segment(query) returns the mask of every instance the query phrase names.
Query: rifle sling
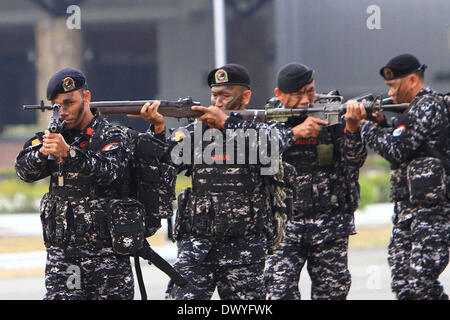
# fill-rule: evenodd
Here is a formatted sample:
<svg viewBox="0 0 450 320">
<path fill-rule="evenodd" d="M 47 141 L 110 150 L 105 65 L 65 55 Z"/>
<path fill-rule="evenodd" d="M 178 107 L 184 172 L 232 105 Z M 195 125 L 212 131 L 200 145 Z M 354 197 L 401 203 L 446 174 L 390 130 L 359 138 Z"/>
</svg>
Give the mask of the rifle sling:
<svg viewBox="0 0 450 320">
<path fill-rule="evenodd" d="M 136 256 L 141 257 L 146 260 L 147 260 L 153 264 L 159 269 L 168 275 L 173 282 L 179 286 L 183 287 L 189 282 L 180 274 L 165 260 L 154 251 L 150 246 L 147 241 L 144 241 L 144 247 L 137 252 Z M 139 281 L 139 275 L 138 278 Z"/>
</svg>

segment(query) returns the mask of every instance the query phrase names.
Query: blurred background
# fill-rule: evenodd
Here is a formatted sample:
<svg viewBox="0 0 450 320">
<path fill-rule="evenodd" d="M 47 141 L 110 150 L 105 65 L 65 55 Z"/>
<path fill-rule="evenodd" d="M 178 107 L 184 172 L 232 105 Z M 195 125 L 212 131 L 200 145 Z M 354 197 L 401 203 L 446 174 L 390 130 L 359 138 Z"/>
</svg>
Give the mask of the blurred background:
<svg viewBox="0 0 450 320">
<path fill-rule="evenodd" d="M 246 65 L 251 75 L 253 93 L 250 107 L 261 108 L 267 98 L 272 96 L 278 70 L 287 63 L 294 61 L 306 64 L 316 70 L 316 91 L 325 93 L 337 89 L 346 99 L 366 93 L 387 95 L 387 90 L 378 71 L 389 59 L 398 54 L 412 53 L 427 65 L 426 84 L 441 92 L 450 92 L 450 2 L 446 0 L 339 0 L 77 0 L 0 0 L 0 189 L 0 299 L 41 299 L 45 259 L 38 212 L 39 201 L 48 188 L 48 180 L 27 184 L 17 180 L 13 167 L 15 157 L 29 137 L 47 127 L 50 113 L 22 110 L 22 104 L 36 104 L 45 99 L 47 82 L 51 75 L 60 69 L 70 66 L 81 69 L 86 74 L 93 101 L 114 100 L 176 99 L 189 96 L 205 105 L 209 104 L 209 88 L 205 79 L 210 69 L 231 62 Z M 356 214 L 358 235 L 351 237 L 350 247 L 357 256 L 351 256 L 350 266 L 358 274 L 349 298 L 378 299 L 393 299 L 389 287 L 389 275 L 385 255 L 391 229 L 392 206 L 389 202 L 389 164 L 383 159 L 371 153 L 360 174 L 361 204 Z M 165 226 L 149 241 L 172 262 L 176 253 L 175 245 L 167 239 Z M 148 127 L 146 122 L 121 116 L 110 116 L 111 120 L 143 131 Z M 16 281 L 30 281 L 34 278 L 40 289 L 33 291 Z M 181 175 L 176 186 L 178 191 L 191 183 Z M 184 125 L 185 121 L 168 119 L 168 128 Z M 447 270 L 444 276 L 444 285 L 450 286 Z M 152 298 L 158 299 L 164 297 L 160 292 Z"/>
</svg>

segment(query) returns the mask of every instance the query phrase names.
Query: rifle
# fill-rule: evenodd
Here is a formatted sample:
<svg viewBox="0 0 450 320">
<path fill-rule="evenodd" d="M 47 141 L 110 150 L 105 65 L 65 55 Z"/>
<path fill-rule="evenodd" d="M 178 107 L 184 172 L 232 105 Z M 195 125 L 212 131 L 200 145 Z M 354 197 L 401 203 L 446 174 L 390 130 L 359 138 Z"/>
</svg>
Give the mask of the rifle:
<svg viewBox="0 0 450 320">
<path fill-rule="evenodd" d="M 295 117 L 310 116 L 322 119 L 328 121 L 330 126 L 331 125 L 341 122 L 341 117 L 345 114 L 347 103 L 342 103 L 339 101 L 334 102 L 318 103 L 309 104 L 307 108 L 297 109 L 284 108 L 281 104 L 274 108 L 268 108 L 265 110 L 246 110 L 238 111 L 242 116 L 244 120 L 252 120 L 261 122 L 265 122 L 273 120 L 280 122 L 287 122 L 290 118 Z M 399 104 L 388 104 L 393 101 L 389 99 L 375 99 L 374 101 L 366 102 L 361 102 L 369 115 L 375 111 L 401 113 L 409 107 L 409 103 Z M 273 98 L 268 101 L 268 104 L 277 105 Z"/>
<path fill-rule="evenodd" d="M 103 115 L 116 114 L 130 114 L 139 115 L 142 107 L 145 103 L 152 103 L 157 100 L 138 100 L 136 101 L 104 101 L 90 102 L 90 107 L 98 109 Z M 203 113 L 199 111 L 194 111 L 189 108 L 192 106 L 200 106 L 201 102 L 193 101 L 191 97 L 178 99 L 177 101 L 159 100 L 160 102 L 159 113 L 165 116 L 179 118 L 200 117 Z M 46 105 L 45 106 L 42 100 L 40 105 L 23 105 L 23 110 L 39 110 L 43 111 L 48 110 L 54 110 L 54 106 Z"/>
<path fill-rule="evenodd" d="M 60 121 L 59 116 L 60 106 L 61 108 L 60 104 L 46 105 L 45 106 L 43 101 L 42 99 L 40 105 L 35 105 L 31 106 L 25 105 L 23 106 L 24 110 L 31 109 L 38 109 L 42 111 L 43 112 L 46 110 L 52 110 L 52 116 L 50 122 L 48 126 L 48 131 L 52 133 L 60 133 L 64 130 L 65 121 Z M 48 158 L 50 160 L 56 160 L 55 156 L 49 153 Z"/>
<path fill-rule="evenodd" d="M 346 111 L 346 103 L 337 102 L 318 103 L 314 103 L 303 109 L 273 108 L 263 110 L 257 109 L 235 110 L 230 110 L 224 111 L 228 114 L 235 112 L 239 113 L 244 120 L 251 120 L 261 122 L 265 122 L 273 120 L 280 122 L 285 122 L 292 117 L 299 117 L 308 115 L 328 121 L 330 125 L 340 122 L 340 118 Z M 178 118 L 194 118 L 202 115 L 202 111 L 191 110 L 192 106 L 201 105 L 189 97 L 175 101 L 160 100 L 161 102 L 158 112 L 164 116 Z M 90 107 L 99 109 L 102 114 L 139 114 L 142 107 L 147 102 L 152 103 L 157 100 L 141 100 L 139 101 L 106 101 L 90 102 Z M 368 102 L 362 102 L 368 114 L 379 110 L 386 111 L 403 112 L 410 104 L 386 104 L 388 100 L 375 99 L 374 101 Z M 52 106 L 46 106 L 42 105 L 23 105 L 24 110 L 38 109 L 43 111 L 53 108 Z"/>
</svg>

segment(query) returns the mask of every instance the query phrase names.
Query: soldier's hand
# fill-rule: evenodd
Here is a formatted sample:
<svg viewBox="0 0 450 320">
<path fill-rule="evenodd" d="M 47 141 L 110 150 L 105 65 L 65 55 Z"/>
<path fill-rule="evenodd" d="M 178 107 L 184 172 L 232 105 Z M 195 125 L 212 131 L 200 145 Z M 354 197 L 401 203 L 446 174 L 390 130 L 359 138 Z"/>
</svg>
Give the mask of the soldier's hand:
<svg viewBox="0 0 450 320">
<path fill-rule="evenodd" d="M 346 112 L 345 116 L 346 124 L 346 129 L 352 132 L 353 132 L 357 131 L 359 127 L 361 122 L 366 118 L 367 114 L 365 110 L 363 103 L 359 103 L 354 100 L 351 100 L 347 102 L 346 107 Z"/>
<path fill-rule="evenodd" d="M 216 128 L 220 129 L 224 128 L 225 121 L 227 120 L 228 116 L 228 115 L 219 108 L 214 106 L 205 107 L 201 106 L 194 106 L 190 109 L 203 112 L 204 114 L 198 118 L 198 119 L 206 124 L 210 127 L 212 128 Z"/>
<path fill-rule="evenodd" d="M 292 128 L 293 133 L 296 138 L 313 138 L 317 137 L 319 133 L 322 129 L 322 125 L 328 125 L 328 121 L 309 116 L 300 124 Z"/>
<path fill-rule="evenodd" d="M 160 105 L 160 101 L 155 101 L 151 104 L 148 102 L 144 104 L 144 105 L 141 109 L 139 115 L 134 115 L 128 114 L 127 116 L 135 118 L 141 118 L 153 124 L 155 133 L 158 134 L 164 131 L 165 127 L 165 122 L 164 118 L 158 111 L 158 109 Z"/>
<path fill-rule="evenodd" d="M 42 146 L 39 150 L 43 155 L 48 156 L 50 153 L 56 157 L 67 157 L 68 155 L 69 146 L 66 142 L 61 134 L 57 133 L 50 133 L 49 131 L 45 131 L 43 138 L 43 142 Z"/>
<path fill-rule="evenodd" d="M 369 116 L 371 117 L 367 117 L 367 120 L 374 122 L 374 124 L 375 126 L 380 125 L 386 122 L 386 120 L 383 114 L 380 110 L 378 110 L 374 112 Z"/>
</svg>

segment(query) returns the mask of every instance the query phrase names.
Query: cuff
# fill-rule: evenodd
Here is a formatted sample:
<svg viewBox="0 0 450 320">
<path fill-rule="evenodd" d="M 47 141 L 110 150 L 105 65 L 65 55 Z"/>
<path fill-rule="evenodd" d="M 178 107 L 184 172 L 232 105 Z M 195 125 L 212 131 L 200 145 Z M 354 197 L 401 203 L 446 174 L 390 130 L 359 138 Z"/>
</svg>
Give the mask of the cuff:
<svg viewBox="0 0 450 320">
<path fill-rule="evenodd" d="M 241 125 L 244 121 L 242 118 L 241 114 L 234 112 L 232 112 L 227 119 L 224 124 L 224 128 L 227 129 L 232 129 L 241 127 Z"/>
</svg>

